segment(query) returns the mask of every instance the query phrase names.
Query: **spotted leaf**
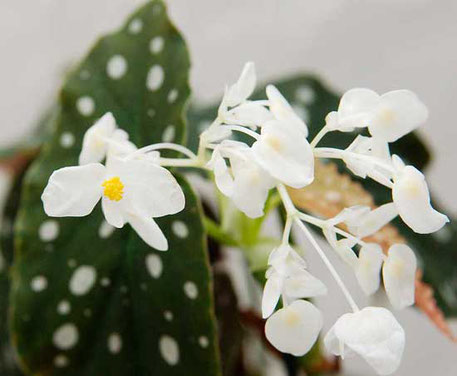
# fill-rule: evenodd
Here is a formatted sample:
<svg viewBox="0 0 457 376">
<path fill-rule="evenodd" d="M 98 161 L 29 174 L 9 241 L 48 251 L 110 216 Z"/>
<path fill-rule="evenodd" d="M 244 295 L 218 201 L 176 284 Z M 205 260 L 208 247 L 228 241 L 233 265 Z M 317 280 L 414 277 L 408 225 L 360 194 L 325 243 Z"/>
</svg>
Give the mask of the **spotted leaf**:
<svg viewBox="0 0 457 376">
<path fill-rule="evenodd" d="M 29 375 L 203 375 L 218 375 L 219 371 L 210 275 L 204 233 L 198 200 L 184 179 L 177 176 L 186 197 L 186 209 L 179 214 L 157 219 L 169 242 L 169 252 L 159 252 L 149 247 L 127 226 L 117 231 L 105 223 L 99 205 L 90 216 L 82 218 L 47 218 L 43 210 L 40 196 L 52 171 L 61 167 L 76 164 L 84 133 L 93 122 L 107 111 L 112 111 L 122 129 L 127 131 L 138 146 L 163 141 L 182 141 L 184 133 L 183 113 L 189 93 L 188 81 L 189 59 L 186 47 L 180 35 L 167 18 L 162 1 L 151 1 L 133 15 L 119 31 L 100 40 L 85 59 L 68 78 L 61 92 L 52 136 L 45 144 L 39 156 L 27 172 L 23 186 L 20 206 L 15 226 L 15 252 L 12 270 L 11 311 L 12 336 L 23 368 Z"/>
</svg>

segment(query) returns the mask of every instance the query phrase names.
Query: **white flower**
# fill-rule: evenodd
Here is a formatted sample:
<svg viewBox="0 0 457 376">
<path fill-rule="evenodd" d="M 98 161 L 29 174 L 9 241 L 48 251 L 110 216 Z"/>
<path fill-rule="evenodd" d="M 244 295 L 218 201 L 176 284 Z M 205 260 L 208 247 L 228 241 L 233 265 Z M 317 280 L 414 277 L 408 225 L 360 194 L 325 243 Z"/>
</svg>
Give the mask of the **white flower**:
<svg viewBox="0 0 457 376">
<path fill-rule="evenodd" d="M 394 177 L 394 182 L 392 190 L 392 197 L 401 218 L 411 229 L 417 233 L 425 234 L 437 231 L 443 227 L 449 220 L 447 216 L 437 211 L 431 206 L 429 190 L 423 174 L 413 166 L 405 166 L 397 155 L 393 159 L 397 170 Z"/>
<path fill-rule="evenodd" d="M 379 375 L 388 375 L 393 373 L 399 366 L 403 353 L 405 342 L 405 336 L 404 331 L 391 312 L 384 308 L 376 307 L 366 307 L 360 311 L 353 313 L 348 313 L 340 317 L 325 337 L 324 342 L 327 348 L 335 355 L 344 356 L 352 351 L 364 358 L 375 370 Z"/>
<path fill-rule="evenodd" d="M 225 140 L 213 152 L 212 159 L 207 165 L 214 170 L 216 185 L 223 194 L 231 198 L 236 207 L 251 218 L 261 217 L 264 213 L 263 209 L 270 189 L 275 185 L 274 181 L 268 173 L 256 163 L 252 155 L 252 150 L 245 144 L 240 142 Z M 225 158 L 230 159 L 230 169 L 226 163 Z"/>
<path fill-rule="evenodd" d="M 368 210 L 355 217 L 345 220 L 345 222 L 348 226 L 349 231 L 357 237 L 362 238 L 372 235 L 378 231 L 396 217 L 398 213 L 396 206 L 392 203 L 387 203 L 373 210 Z"/>
<path fill-rule="evenodd" d="M 415 279 L 417 263 L 415 255 L 411 248 L 403 244 L 396 244 L 390 247 L 386 261 L 384 262 L 383 271 L 383 277 L 385 289 L 391 303 L 395 308 L 400 309 L 404 308 L 413 304 L 415 299 Z"/>
<path fill-rule="evenodd" d="M 375 243 L 368 243 L 361 247 L 359 254 L 358 262 L 355 268 L 355 274 L 361 288 L 367 295 L 371 295 L 378 290 L 380 283 L 380 273 L 383 260 L 383 254 L 381 246 Z"/>
<path fill-rule="evenodd" d="M 269 102 L 270 112 L 274 115 L 275 119 L 279 121 L 284 124 L 284 123 L 291 127 L 295 128 L 303 133 L 304 137 L 308 137 L 308 130 L 307 126 L 304 122 L 295 112 L 291 106 L 288 102 L 275 86 L 271 85 L 267 85 L 266 92 Z"/>
<path fill-rule="evenodd" d="M 418 127 L 424 123 L 428 116 L 428 111 L 426 107 L 413 92 L 406 90 L 398 90 L 389 92 L 380 96 L 374 91 L 367 89 L 352 89 L 345 93 L 341 99 L 339 106 L 338 111 L 329 114 L 326 119 L 327 125 L 332 130 L 351 131 L 355 128 L 367 127 L 371 135 L 376 138 L 388 142 L 393 142 L 397 140 Z"/>
<path fill-rule="evenodd" d="M 269 317 L 273 312 L 281 296 L 288 302 L 302 298 L 308 298 L 327 294 L 327 288 L 321 281 L 309 273 L 306 269 L 306 264 L 302 257 L 297 254 L 289 245 L 282 245 L 271 252 L 269 259 L 269 265 L 271 265 L 266 274 L 267 278 L 262 299 L 262 314 L 263 318 Z"/>
<path fill-rule="evenodd" d="M 261 129 L 261 134 L 259 138 L 252 146 L 255 158 L 258 163 L 275 178 L 287 185 L 294 188 L 301 188 L 312 183 L 314 176 L 314 156 L 311 148 L 302 131 L 289 124 L 273 120 L 266 123 Z"/>
<path fill-rule="evenodd" d="M 265 330 L 266 337 L 272 345 L 280 351 L 285 353 L 289 353 L 296 356 L 301 356 L 307 353 L 312 347 L 315 342 L 322 327 L 323 322 L 321 313 L 312 303 L 302 300 L 298 300 L 285 307 L 280 309 L 267 319 Z"/>
<path fill-rule="evenodd" d="M 350 171 L 354 173 L 355 175 L 365 179 L 368 176 L 379 183 L 384 185 L 390 188 L 392 174 L 390 166 L 391 162 L 389 147 L 386 142 L 377 140 L 371 137 L 367 137 L 358 135 L 355 139 L 343 153 L 343 160 Z"/>
<path fill-rule="evenodd" d="M 113 136 L 117 128 L 116 121 L 111 112 L 109 112 L 104 115 L 93 125 L 85 133 L 83 140 L 82 149 L 79 158 L 79 164 L 84 165 L 90 163 L 102 162 L 105 158 L 108 151 L 109 141 Z"/>
<path fill-rule="evenodd" d="M 46 214 L 55 217 L 79 217 L 89 215 L 97 203 L 101 199 L 103 212 L 108 223 L 114 227 L 121 228 L 127 221 L 147 244 L 159 250 L 168 250 L 167 240 L 153 218 L 173 214 L 183 210 L 185 203 L 185 197 L 178 183 L 169 171 L 147 160 L 138 159 L 124 160 L 117 158 L 111 158 L 107 166 L 97 163 L 91 163 L 83 166 L 67 167 L 54 171 L 42 195 L 42 200 Z"/>
<path fill-rule="evenodd" d="M 235 124 L 249 127 L 254 128 L 262 126 L 265 123 L 271 120 L 273 120 L 273 116 L 270 111 L 262 105 L 258 103 L 254 102 L 246 102 L 239 105 L 228 111 L 223 115 L 223 119 L 225 123 L 230 124 Z"/>
</svg>

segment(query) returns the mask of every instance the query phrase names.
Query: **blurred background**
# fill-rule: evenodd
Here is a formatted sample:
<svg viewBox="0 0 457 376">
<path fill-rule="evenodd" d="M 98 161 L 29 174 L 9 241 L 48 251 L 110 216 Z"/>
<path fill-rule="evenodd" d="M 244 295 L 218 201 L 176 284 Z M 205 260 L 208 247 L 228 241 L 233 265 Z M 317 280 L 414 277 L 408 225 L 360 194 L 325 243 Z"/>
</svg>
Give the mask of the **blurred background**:
<svg viewBox="0 0 457 376">
<path fill-rule="evenodd" d="M 371 88 L 381 93 L 393 89 L 407 88 L 415 91 L 429 107 L 430 117 L 427 124 L 420 132 L 434 153 L 434 160 L 426 175 L 432 190 L 452 215 L 457 213 L 455 164 L 457 160 L 455 112 L 457 104 L 457 0 L 169 0 L 170 15 L 187 40 L 193 63 L 191 77 L 194 99 L 206 103 L 218 99 L 224 85 L 236 79 L 244 63 L 250 60 L 256 63 L 260 81 L 272 80 L 296 72 L 312 72 L 318 74 L 329 86 L 341 91 L 360 86 Z M 54 99 L 64 74 L 84 54 L 99 35 L 119 26 L 130 12 L 144 1 L 137 0 L 0 0 L 0 147 L 12 144 L 29 131 L 48 104 Z M 407 342 L 405 357 L 397 375 L 455 375 L 455 361 L 457 346 L 440 334 L 424 316 L 413 309 L 396 313 L 406 330 Z M 329 287 L 330 295 L 317 301 L 324 312 L 327 329 L 346 309 L 345 303 L 323 267 L 310 251 L 311 267 Z M 345 374 L 353 376 L 372 374 L 368 366 L 358 359 L 348 359 L 344 364 Z M 351 273 L 344 273 L 354 291 L 359 291 Z M 271 376 L 281 376 L 282 369 L 271 368 Z M 457 333 L 457 323 L 452 323 L 453 330 Z M 364 300 L 360 293 L 357 298 Z"/>
</svg>

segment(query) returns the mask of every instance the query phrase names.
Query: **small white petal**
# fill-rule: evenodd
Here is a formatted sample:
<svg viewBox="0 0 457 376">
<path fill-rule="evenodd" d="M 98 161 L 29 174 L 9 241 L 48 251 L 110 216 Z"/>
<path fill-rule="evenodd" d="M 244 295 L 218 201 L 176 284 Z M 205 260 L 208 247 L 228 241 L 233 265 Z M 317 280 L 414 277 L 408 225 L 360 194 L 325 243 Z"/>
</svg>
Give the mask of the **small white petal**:
<svg viewBox="0 0 457 376">
<path fill-rule="evenodd" d="M 314 179 L 314 156 L 311 147 L 302 133 L 292 129 L 282 127 L 280 122 L 272 121 L 263 126 L 259 140 L 254 143 L 252 147 L 256 161 L 275 178 L 287 185 L 294 188 L 302 188 L 311 183 Z"/>
<path fill-rule="evenodd" d="M 160 251 L 164 251 L 168 250 L 168 242 L 162 231 L 153 219 L 145 217 L 132 214 L 128 216 L 128 221 L 132 227 L 143 240 L 150 246 Z"/>
<path fill-rule="evenodd" d="M 264 319 L 269 317 L 273 312 L 278 302 L 281 295 L 282 284 L 282 280 L 277 274 L 273 274 L 268 277 L 263 291 L 262 302 L 262 316 Z"/>
<path fill-rule="evenodd" d="M 236 106 L 246 100 L 253 92 L 255 88 L 256 82 L 256 78 L 255 65 L 251 62 L 246 63 L 240 76 L 237 82 L 229 88 L 227 92 L 225 97 L 226 105 L 230 107 Z"/>
<path fill-rule="evenodd" d="M 287 297 L 293 299 L 308 298 L 325 295 L 327 294 L 327 287 L 318 279 L 305 270 L 303 270 L 299 273 L 297 273 L 284 281 L 284 292 Z"/>
<path fill-rule="evenodd" d="M 107 140 L 110 138 L 117 127 L 113 114 L 109 112 L 104 115 L 92 126 L 87 130 L 84 136 L 82 148 L 79 158 L 79 164 L 82 165 L 92 163 L 101 162 L 106 156 L 108 144 Z"/>
<path fill-rule="evenodd" d="M 398 213 L 397 209 L 394 203 L 388 203 L 379 207 L 372 211 L 365 213 L 357 218 L 347 222 L 350 232 L 360 238 L 366 237 L 375 233 L 396 217 Z"/>
<path fill-rule="evenodd" d="M 370 211 L 370 207 L 363 205 L 356 205 L 351 207 L 343 209 L 341 212 L 334 217 L 326 221 L 329 226 L 334 226 L 343 222 L 350 223 L 357 219 L 366 214 Z"/>
<path fill-rule="evenodd" d="M 117 228 L 121 228 L 126 224 L 126 220 L 124 216 L 124 205 L 125 201 L 114 201 L 104 197 L 102 199 L 102 210 L 106 220 L 108 224 Z"/>
<path fill-rule="evenodd" d="M 354 128 L 363 127 L 367 127 L 370 120 L 371 120 L 373 111 L 379 103 L 380 99 L 379 95 L 375 92 L 371 90 L 362 88 L 356 88 L 348 91 L 343 95 L 340 101 L 338 111 L 338 129 L 342 131 L 350 131 Z"/>
<path fill-rule="evenodd" d="M 250 127 L 252 126 L 256 127 L 261 126 L 268 121 L 273 119 L 272 114 L 263 106 L 257 103 L 248 102 L 240 105 L 229 111 L 225 116 L 225 122 L 230 124 L 231 123 Z"/>
<path fill-rule="evenodd" d="M 213 170 L 215 178 L 215 182 L 218 189 L 225 195 L 229 197 L 232 195 L 234 187 L 234 181 L 226 162 L 220 151 L 221 147 L 222 146 L 218 146 L 213 152 L 211 160 L 208 162 L 207 167 Z"/>
<path fill-rule="evenodd" d="M 385 289 L 391 303 L 396 309 L 401 309 L 414 304 L 415 283 L 415 279 L 417 263 L 415 255 L 411 248 L 403 244 L 394 244 L 389 250 L 387 259 L 384 264 L 383 269 L 383 277 Z"/>
<path fill-rule="evenodd" d="M 404 331 L 391 312 L 384 308 L 376 307 L 366 307 L 360 311 L 346 314 L 340 317 L 325 337 L 324 342 L 326 346 L 333 354 L 343 356 L 347 353 L 347 349 L 351 350 L 359 355 L 367 361 L 375 370 L 380 375 L 388 375 L 393 373 L 399 366 L 403 353 L 405 342 L 405 336 Z"/>
<path fill-rule="evenodd" d="M 369 243 L 362 246 L 362 247 L 359 253 L 359 260 L 355 269 L 355 274 L 360 285 L 365 294 L 370 295 L 374 293 L 378 290 L 380 283 L 380 273 L 383 260 L 383 254 L 381 246 L 375 243 Z"/>
<path fill-rule="evenodd" d="M 288 353 L 297 356 L 301 356 L 307 353 L 312 347 L 315 342 L 322 327 L 322 317 L 321 313 L 312 303 L 302 300 L 297 300 L 286 307 L 279 310 L 269 317 L 265 326 L 265 334 L 270 343 L 281 352 Z"/>
<path fill-rule="evenodd" d="M 66 217 L 68 216 L 79 217 L 88 215 L 93 209 L 102 196 L 102 183 L 105 173 L 105 167 L 99 163 L 94 163 L 83 166 L 67 167 L 59 169 L 53 172 L 41 197 L 46 214 L 55 217 Z"/>
<path fill-rule="evenodd" d="M 394 180 L 392 191 L 393 200 L 403 221 L 415 232 L 423 234 L 431 233 L 439 230 L 449 221 L 448 217 L 435 210 L 431 205 L 429 191 L 423 174 L 418 170 L 412 166 L 406 166 L 398 173 Z"/>
<path fill-rule="evenodd" d="M 357 267 L 358 261 L 357 256 L 352 249 L 355 243 L 351 243 L 345 239 L 337 240 L 335 231 L 331 228 L 326 228 L 328 229 L 323 230 L 323 233 L 330 245 L 336 252 L 339 256 L 345 263 L 353 268 Z"/>
<path fill-rule="evenodd" d="M 416 94 L 408 90 L 395 90 L 387 93 L 381 96 L 380 101 L 369 124 L 369 131 L 372 136 L 389 142 L 393 142 L 420 126 L 427 120 L 428 114 L 427 108 L 419 99 Z"/>
<path fill-rule="evenodd" d="M 306 138 L 308 135 L 308 129 L 306 125 L 302 119 L 296 114 L 291 106 L 288 102 L 275 86 L 271 85 L 267 85 L 266 92 L 270 105 L 270 110 L 273 114 L 276 120 L 293 128 L 301 132 Z"/>
</svg>

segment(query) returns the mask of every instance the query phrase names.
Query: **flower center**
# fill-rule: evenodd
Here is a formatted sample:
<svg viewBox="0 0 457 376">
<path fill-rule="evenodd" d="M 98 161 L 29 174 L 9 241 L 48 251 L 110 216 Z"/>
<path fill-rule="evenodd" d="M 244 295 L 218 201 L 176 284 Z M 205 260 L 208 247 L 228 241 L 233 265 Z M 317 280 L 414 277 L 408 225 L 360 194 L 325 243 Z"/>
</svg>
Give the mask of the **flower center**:
<svg viewBox="0 0 457 376">
<path fill-rule="evenodd" d="M 104 188 L 104 193 L 103 191 L 104 196 L 108 198 L 113 201 L 119 201 L 123 198 L 124 190 L 123 192 L 124 186 L 119 177 L 118 178 L 117 176 L 110 179 L 105 180 L 102 184 Z"/>
</svg>

